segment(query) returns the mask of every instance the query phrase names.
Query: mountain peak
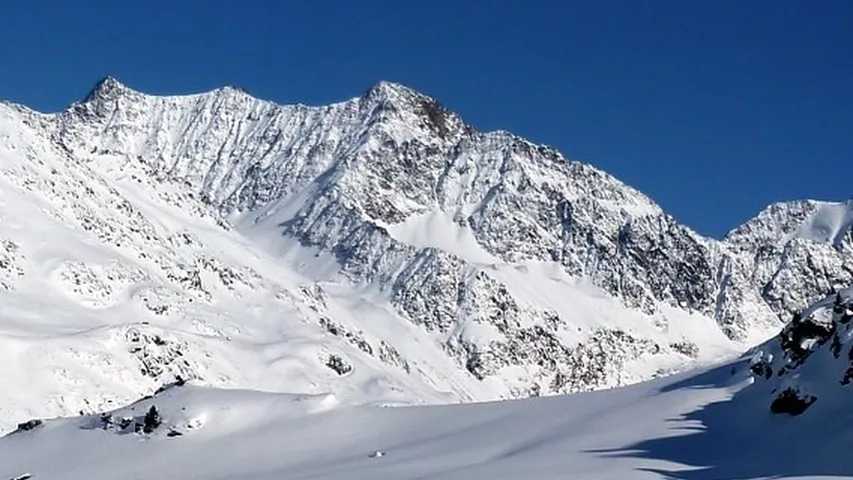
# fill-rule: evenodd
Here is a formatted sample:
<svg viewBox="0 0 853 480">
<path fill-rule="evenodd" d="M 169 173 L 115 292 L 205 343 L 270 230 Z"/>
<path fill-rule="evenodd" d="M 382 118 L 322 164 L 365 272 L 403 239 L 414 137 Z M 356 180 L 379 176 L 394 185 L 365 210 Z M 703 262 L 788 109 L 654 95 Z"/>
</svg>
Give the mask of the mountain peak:
<svg viewBox="0 0 853 480">
<path fill-rule="evenodd" d="M 465 126 L 461 119 L 455 114 L 449 111 L 435 99 L 402 84 L 386 81 L 380 81 L 368 90 L 362 97 L 363 101 L 380 106 L 381 111 L 402 112 L 407 112 L 421 119 L 420 122 L 440 137 L 446 139 L 463 130 Z"/>
<path fill-rule="evenodd" d="M 393 105 L 399 107 L 418 105 L 426 103 L 436 103 L 436 101 L 430 97 L 411 88 L 401 84 L 388 81 L 380 81 L 374 85 L 364 94 L 363 98 L 369 101 L 375 101 Z"/>
<path fill-rule="evenodd" d="M 250 93 L 246 88 L 231 84 L 227 84 L 208 93 L 216 93 L 234 95 L 241 95 L 253 98 L 257 98 Z"/>
<path fill-rule="evenodd" d="M 368 91 L 368 95 L 372 93 L 385 95 L 392 94 L 397 94 L 404 93 L 421 95 L 413 89 L 402 84 L 385 80 L 381 80 L 372 86 Z"/>
<path fill-rule="evenodd" d="M 85 97 L 84 102 L 87 102 L 96 99 L 104 99 L 111 98 L 121 93 L 130 91 L 129 87 L 120 82 L 117 78 L 111 75 L 107 75 L 95 84 L 95 85 Z"/>
</svg>

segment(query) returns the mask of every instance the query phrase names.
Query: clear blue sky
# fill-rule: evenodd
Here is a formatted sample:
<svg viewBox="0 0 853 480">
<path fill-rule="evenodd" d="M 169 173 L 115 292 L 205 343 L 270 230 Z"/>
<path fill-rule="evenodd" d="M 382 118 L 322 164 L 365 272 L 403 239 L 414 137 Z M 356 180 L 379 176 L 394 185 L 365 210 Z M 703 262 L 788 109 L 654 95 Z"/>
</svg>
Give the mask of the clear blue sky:
<svg viewBox="0 0 853 480">
<path fill-rule="evenodd" d="M 273 101 L 320 104 L 356 96 L 380 79 L 401 82 L 435 97 L 481 130 L 506 129 L 558 148 L 571 158 L 595 164 L 650 195 L 681 221 L 706 234 L 719 236 L 771 202 L 799 198 L 848 199 L 853 193 L 853 1 L 791 2 L 787 1 L 461 2 L 336 2 L 234 1 L 58 2 L 6 0 L 0 8 L 0 97 L 52 112 L 83 96 L 99 78 L 110 72 L 130 86 L 151 93 L 194 92 L 231 84 Z"/>
</svg>

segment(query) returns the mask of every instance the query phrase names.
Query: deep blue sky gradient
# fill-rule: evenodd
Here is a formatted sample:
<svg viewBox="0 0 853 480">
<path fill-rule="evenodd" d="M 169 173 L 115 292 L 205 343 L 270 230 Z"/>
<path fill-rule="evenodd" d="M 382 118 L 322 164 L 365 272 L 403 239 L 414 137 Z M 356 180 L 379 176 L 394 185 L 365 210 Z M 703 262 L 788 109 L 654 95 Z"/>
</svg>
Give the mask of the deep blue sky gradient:
<svg viewBox="0 0 853 480">
<path fill-rule="evenodd" d="M 151 93 L 193 93 L 231 83 L 257 96 L 283 103 L 323 104 L 356 96 L 381 79 L 401 82 L 433 96 L 481 130 L 505 129 L 561 149 L 569 158 L 591 162 L 650 195 L 674 216 L 704 234 L 720 236 L 771 202 L 805 197 L 840 200 L 853 196 L 853 1 L 732 1 L 514 2 L 443 1 L 415 2 L 108 1 L 60 2 L 12 0 L 0 4 L 0 98 L 23 103 L 43 111 L 57 111 L 84 95 L 98 79 L 109 73 L 136 89 Z"/>
</svg>

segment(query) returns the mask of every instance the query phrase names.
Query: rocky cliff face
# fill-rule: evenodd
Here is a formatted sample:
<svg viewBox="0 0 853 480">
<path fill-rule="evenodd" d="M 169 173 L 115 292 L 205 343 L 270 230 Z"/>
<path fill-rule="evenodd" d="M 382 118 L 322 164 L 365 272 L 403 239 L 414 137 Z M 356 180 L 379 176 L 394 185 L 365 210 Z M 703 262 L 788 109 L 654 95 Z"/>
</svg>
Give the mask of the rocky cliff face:
<svg viewBox="0 0 853 480">
<path fill-rule="evenodd" d="M 629 383 L 739 349 L 744 341 L 771 335 L 784 317 L 851 276 L 850 205 L 803 202 L 773 206 L 720 241 L 701 237 L 666 214 L 647 197 L 594 167 L 565 159 L 559 152 L 504 132 L 478 132 L 433 99 L 396 84 L 380 83 L 358 98 L 323 107 L 275 105 L 230 87 L 196 95 L 162 97 L 145 95 L 107 77 L 84 100 L 57 114 L 45 115 L 3 104 L 3 179 L 52 221 L 123 259 L 97 262 L 71 251 L 53 277 L 88 309 L 123 303 L 127 292 L 146 309 L 129 317 L 174 328 L 178 311 L 183 323 L 199 316 L 228 318 L 227 322 L 206 321 L 208 328 L 221 333 L 227 323 L 235 336 L 283 338 L 268 324 L 277 306 L 255 299 L 259 313 L 250 319 L 233 318 L 250 298 L 269 297 L 285 303 L 301 322 L 337 339 L 351 358 L 365 359 L 354 370 L 387 379 L 397 391 L 446 392 L 454 399 L 500 398 L 585 390 Z M 0 229 L 6 248 L 0 249 L 0 288 L 11 290 L 25 273 L 26 237 Z M 346 358 L 324 347 L 328 340 L 316 340 L 321 365 L 346 363 Z M 228 375 L 235 384 L 252 385 L 254 380 Z M 248 247 L 252 255 L 224 254 Z M 329 383 L 314 378 L 308 390 Z M 434 401 L 434 394 L 418 393 L 414 397 Z M 4 214 L 21 215 L 8 205 Z"/>
</svg>

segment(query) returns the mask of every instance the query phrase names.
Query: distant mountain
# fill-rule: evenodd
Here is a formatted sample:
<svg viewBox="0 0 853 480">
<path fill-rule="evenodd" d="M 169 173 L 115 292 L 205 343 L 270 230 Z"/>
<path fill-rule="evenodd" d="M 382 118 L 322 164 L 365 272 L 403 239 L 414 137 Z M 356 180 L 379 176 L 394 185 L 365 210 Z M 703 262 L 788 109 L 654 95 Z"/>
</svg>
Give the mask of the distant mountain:
<svg viewBox="0 0 853 480">
<path fill-rule="evenodd" d="M 677 222 L 647 197 L 602 171 L 505 132 L 479 132 L 431 98 L 397 84 L 381 82 L 359 97 L 329 106 L 276 105 L 230 87 L 195 95 L 150 97 L 107 77 L 83 100 L 56 114 L 41 114 L 18 105 L 0 104 L 0 329 L 0 362 L 30 367 L 0 371 L 2 428 L 28 417 L 102 411 L 144 395 L 177 378 L 213 385 L 307 394 L 331 393 L 342 403 L 432 403 L 522 397 L 625 385 L 737 353 L 776 333 L 786 318 L 826 293 L 853 282 L 853 205 L 806 201 L 773 205 L 720 241 L 703 237 Z"/>
</svg>

